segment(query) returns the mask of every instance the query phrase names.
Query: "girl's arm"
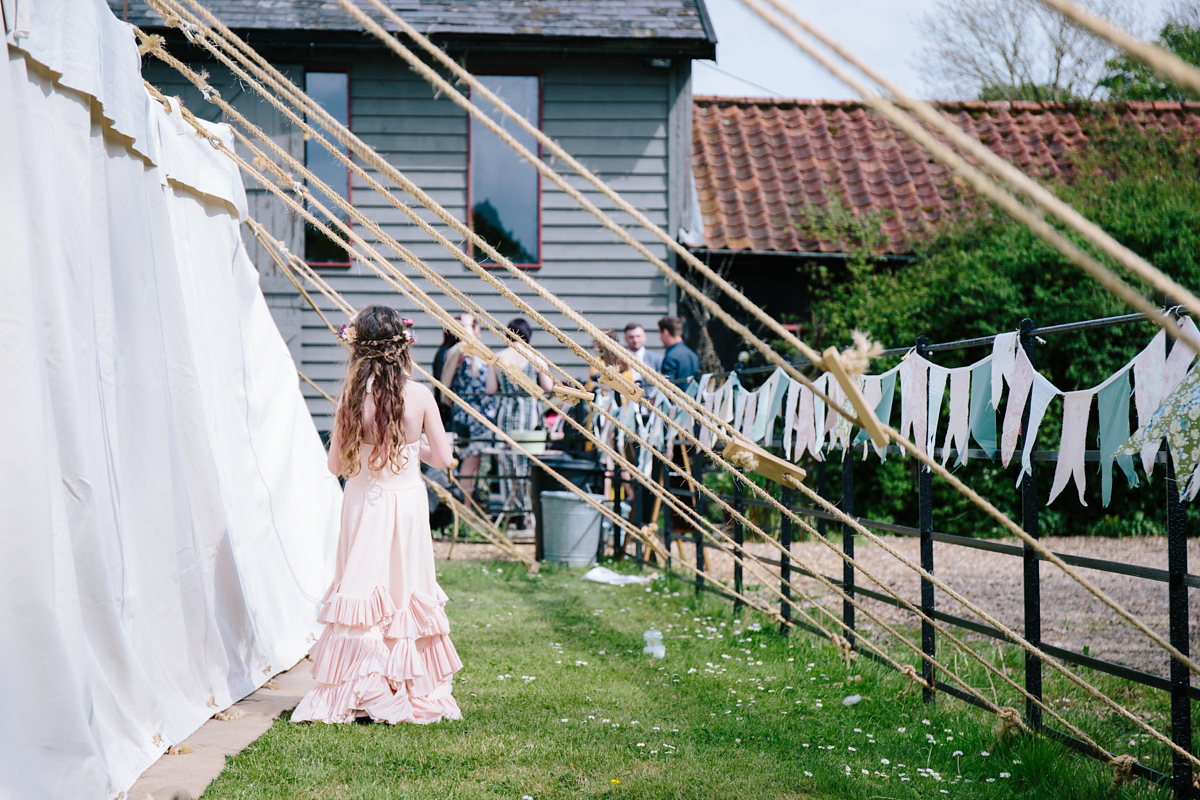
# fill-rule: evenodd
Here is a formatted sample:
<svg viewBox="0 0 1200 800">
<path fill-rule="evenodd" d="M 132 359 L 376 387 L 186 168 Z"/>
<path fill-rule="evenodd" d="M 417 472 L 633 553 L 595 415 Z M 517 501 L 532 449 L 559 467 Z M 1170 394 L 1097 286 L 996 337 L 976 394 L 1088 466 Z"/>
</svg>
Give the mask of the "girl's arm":
<svg viewBox="0 0 1200 800">
<path fill-rule="evenodd" d="M 341 476 L 344 471 L 344 467 L 341 457 L 341 438 L 337 423 L 337 418 L 335 414 L 333 430 L 330 439 L 330 446 L 327 461 L 327 466 L 330 472 L 336 476 Z"/>
<path fill-rule="evenodd" d="M 432 393 L 427 390 L 420 393 L 423 413 L 422 429 L 426 439 L 419 447 L 421 460 L 438 469 L 444 469 L 450 466 L 453 460 L 453 456 L 448 437 L 445 432 L 437 405 L 433 400 Z"/>
<path fill-rule="evenodd" d="M 545 393 L 553 390 L 553 380 L 546 372 L 539 371 L 537 375 L 539 385 Z"/>
</svg>

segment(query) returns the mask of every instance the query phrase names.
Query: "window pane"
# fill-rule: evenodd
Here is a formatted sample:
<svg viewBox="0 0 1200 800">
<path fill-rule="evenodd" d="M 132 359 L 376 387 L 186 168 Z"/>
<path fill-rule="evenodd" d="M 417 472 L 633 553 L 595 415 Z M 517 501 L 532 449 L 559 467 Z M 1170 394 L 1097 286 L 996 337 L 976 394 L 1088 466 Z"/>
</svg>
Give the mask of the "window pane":
<svg viewBox="0 0 1200 800">
<path fill-rule="evenodd" d="M 472 118 L 470 132 L 470 195 L 472 228 L 503 255 L 519 265 L 539 263 L 538 199 L 539 177 L 535 168 L 524 160 L 506 143 Z M 536 123 L 539 119 L 539 80 L 538 76 L 479 75 L 480 81 L 526 119 Z M 523 131 L 482 97 L 479 105 L 514 138 L 535 154 L 539 151 L 533 136 Z"/>
<path fill-rule="evenodd" d="M 305 92 L 342 125 L 349 124 L 349 75 L 345 72 L 321 72 L 307 71 L 305 77 Z M 344 198 L 349 199 L 349 171 L 320 142 L 308 141 L 305 145 L 305 164 L 314 175 Z M 314 263 L 344 263 L 350 260 L 345 250 L 320 231 L 310 222 L 305 222 L 305 259 Z M 314 197 L 346 222 L 349 218 L 338 212 L 324 193 L 312 187 Z M 336 227 L 330 222 L 326 222 L 330 229 L 336 231 Z"/>
</svg>

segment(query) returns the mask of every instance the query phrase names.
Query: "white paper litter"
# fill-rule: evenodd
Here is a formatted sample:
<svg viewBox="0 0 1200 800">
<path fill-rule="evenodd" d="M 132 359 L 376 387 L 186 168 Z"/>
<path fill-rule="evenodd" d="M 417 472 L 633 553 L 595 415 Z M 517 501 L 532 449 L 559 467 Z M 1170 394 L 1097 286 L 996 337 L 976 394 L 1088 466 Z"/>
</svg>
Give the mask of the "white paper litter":
<svg viewBox="0 0 1200 800">
<path fill-rule="evenodd" d="M 647 584 L 658 577 L 657 573 L 646 575 L 624 575 L 602 566 L 596 566 L 580 577 L 585 580 L 612 585 Z"/>
</svg>

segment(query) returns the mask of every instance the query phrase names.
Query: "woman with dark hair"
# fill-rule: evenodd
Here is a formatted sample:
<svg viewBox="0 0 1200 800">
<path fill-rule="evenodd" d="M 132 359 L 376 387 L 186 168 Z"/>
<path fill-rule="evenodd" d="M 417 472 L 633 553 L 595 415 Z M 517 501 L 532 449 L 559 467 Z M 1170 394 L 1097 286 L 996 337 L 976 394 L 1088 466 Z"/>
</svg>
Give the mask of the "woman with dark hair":
<svg viewBox="0 0 1200 800">
<path fill-rule="evenodd" d="M 539 402 L 496 367 L 492 367 L 488 375 L 486 390 L 490 394 L 501 394 L 497 408 L 496 425 L 507 433 L 539 428 L 540 416 Z M 528 346 L 533 331 L 526 319 L 517 317 L 508 323 L 507 328 L 514 336 L 513 344 L 497 353 L 498 361 L 524 373 L 544 391 L 552 390 L 552 381 L 533 359 L 537 357 Z M 527 456 L 503 453 L 497 457 L 501 496 L 505 499 L 505 510 L 521 514 L 530 508 L 528 478 L 531 470 Z"/>
<path fill-rule="evenodd" d="M 495 400 L 486 391 L 489 365 L 480 357 L 466 353 L 461 342 L 448 349 L 440 381 L 478 413 L 489 420 L 494 420 Z M 482 453 L 490 446 L 491 434 L 486 425 L 460 405 L 455 405 L 452 411 L 453 425 L 461 458 L 459 478 L 464 492 L 469 496 L 473 496 Z M 477 339 L 481 336 L 481 326 L 473 316 L 465 314 L 458 318 L 472 338 Z"/>
<path fill-rule="evenodd" d="M 436 352 L 432 364 L 432 374 L 440 380 L 448 351 L 459 341 L 457 336 L 449 329 L 443 329 L 443 340 Z M 452 420 L 451 405 L 447 402 L 440 389 L 434 388 L 433 393 L 439 407 L 442 421 L 444 425 L 450 425 Z"/>
</svg>

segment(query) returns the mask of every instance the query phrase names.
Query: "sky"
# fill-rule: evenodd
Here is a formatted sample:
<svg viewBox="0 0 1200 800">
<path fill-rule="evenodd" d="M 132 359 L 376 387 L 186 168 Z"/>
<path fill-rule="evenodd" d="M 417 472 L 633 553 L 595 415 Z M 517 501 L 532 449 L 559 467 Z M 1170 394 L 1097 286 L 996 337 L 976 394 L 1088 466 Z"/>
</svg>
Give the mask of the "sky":
<svg viewBox="0 0 1200 800">
<path fill-rule="evenodd" d="M 718 34 L 717 62 L 693 61 L 693 93 L 733 96 L 771 96 L 813 99 L 856 99 L 854 94 L 738 0 L 704 0 Z M 931 97 L 930 89 L 923 82 L 917 62 L 922 46 L 918 23 L 935 5 L 935 0 L 783 0 L 812 23 L 908 91 L 920 97 Z M 1131 0 L 1141 6 L 1148 30 L 1157 30 L 1160 25 L 1164 0 Z"/>
</svg>

